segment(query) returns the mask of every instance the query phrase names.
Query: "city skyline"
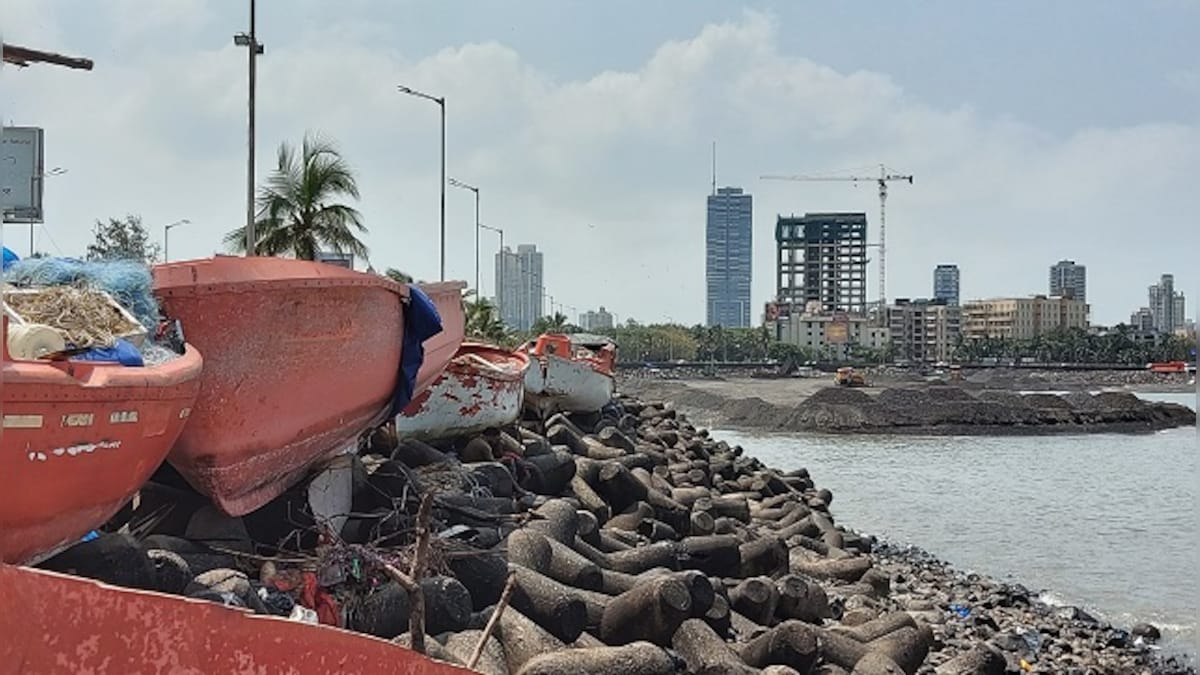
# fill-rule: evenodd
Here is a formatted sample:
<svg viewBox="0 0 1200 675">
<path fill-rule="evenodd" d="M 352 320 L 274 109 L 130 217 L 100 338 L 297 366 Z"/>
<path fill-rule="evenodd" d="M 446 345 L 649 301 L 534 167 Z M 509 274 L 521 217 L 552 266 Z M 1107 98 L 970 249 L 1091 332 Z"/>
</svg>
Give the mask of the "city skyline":
<svg viewBox="0 0 1200 675">
<path fill-rule="evenodd" d="M 978 6 L 949 14 L 932 7 L 877 10 L 764 2 L 749 11 L 712 2 L 635 5 L 621 2 L 586 8 L 566 27 L 550 21 L 562 12 L 549 2 L 480 9 L 467 18 L 447 7 L 432 7 L 419 21 L 384 6 L 336 7 L 300 0 L 295 6 L 260 6 L 258 30 L 267 50 L 259 60 L 259 176 L 268 175 L 276 146 L 311 129 L 335 139 L 358 174 L 373 266 L 401 268 L 420 279 L 437 278 L 438 110 L 397 94 L 398 83 L 447 97 L 449 173 L 482 188 L 484 221 L 503 226 L 512 240 L 535 240 L 547 254 L 546 286 L 573 307 L 593 307 L 624 297 L 623 315 L 693 324 L 704 322 L 704 242 L 693 234 L 703 216 L 698 197 L 709 190 L 711 142 L 721 148 L 721 181 L 754 193 L 752 319 L 774 292 L 771 231 L 778 213 L 863 210 L 873 226 L 879 207 L 873 188 L 757 181 L 765 173 L 829 174 L 885 164 L 918 179 L 888 201 L 888 296 L 923 297 L 933 265 L 953 259 L 970 275 L 971 298 L 1044 293 L 1046 264 L 1063 257 L 1088 261 L 1093 321 L 1111 326 L 1146 302 L 1144 286 L 1127 282 L 1174 268 L 1177 287 L 1196 295 L 1189 179 L 1200 167 L 1200 79 L 1187 56 L 1184 27 L 1200 23 L 1200 8 L 1178 3 L 1156 4 L 1137 13 L 1146 48 L 1114 61 L 1109 48 L 1126 36 L 1129 15 L 1112 7 L 1087 12 L 1088 30 L 1064 38 L 1057 26 L 1081 20 L 1072 5 L 1037 7 L 1043 20 L 1030 25 L 1016 13 Z M 2 17 L 5 39 L 95 58 L 93 72 L 5 68 L 0 73 L 4 122 L 45 128 L 47 165 L 70 169 L 46 182 L 46 226 L 34 228 L 39 250 L 78 255 L 94 220 L 138 212 L 157 239 L 162 225 L 187 217 L 194 224 L 171 232 L 172 258 L 200 257 L 222 249 L 220 237 L 244 218 L 245 54 L 228 36 L 245 28 L 245 7 L 197 3 L 163 4 L 150 13 L 124 3 L 86 5 L 12 0 Z M 447 272 L 452 279 L 474 279 L 474 202 L 458 190 L 447 197 Z M 986 59 L 971 46 L 981 24 L 1022 40 L 989 39 Z M 1154 222 L 1154 237 L 1129 242 L 1129 222 Z M 836 40 L 822 25 L 856 25 L 854 39 Z M 604 264 L 578 275 L 580 251 Z M 7 240 L 23 242 L 27 227 L 9 227 Z M 622 35 L 618 49 L 600 35 Z M 1025 255 L 1028 241 L 1046 254 Z M 1069 94 L 1051 83 L 1075 82 Z"/>
</svg>

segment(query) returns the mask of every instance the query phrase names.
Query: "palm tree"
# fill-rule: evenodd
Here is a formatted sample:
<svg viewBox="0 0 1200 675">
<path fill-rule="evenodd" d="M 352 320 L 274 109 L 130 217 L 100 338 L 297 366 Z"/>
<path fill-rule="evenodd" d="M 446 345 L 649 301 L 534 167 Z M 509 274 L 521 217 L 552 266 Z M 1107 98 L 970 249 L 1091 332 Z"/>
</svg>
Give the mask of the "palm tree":
<svg viewBox="0 0 1200 675">
<path fill-rule="evenodd" d="M 474 301 L 465 300 L 466 324 L 466 334 L 471 337 L 488 341 L 505 347 L 511 339 L 510 331 L 500 318 L 496 308 L 488 299 L 479 299 Z"/>
<path fill-rule="evenodd" d="M 355 235 L 367 231 L 357 210 L 336 200 L 346 197 L 359 198 L 356 178 L 334 144 L 306 133 L 298 157 L 292 146 L 285 142 L 279 146 L 276 169 L 260 189 L 257 201 L 258 212 L 255 227 L 255 254 L 268 256 L 291 255 L 299 259 L 314 260 L 321 250 L 367 257 L 368 249 Z M 246 253 L 246 234 L 243 226 L 225 236 L 225 244 L 235 252 Z"/>
<path fill-rule="evenodd" d="M 389 267 L 385 270 L 384 275 L 392 280 L 402 284 L 413 283 L 413 277 L 410 275 L 398 269 Z"/>
</svg>

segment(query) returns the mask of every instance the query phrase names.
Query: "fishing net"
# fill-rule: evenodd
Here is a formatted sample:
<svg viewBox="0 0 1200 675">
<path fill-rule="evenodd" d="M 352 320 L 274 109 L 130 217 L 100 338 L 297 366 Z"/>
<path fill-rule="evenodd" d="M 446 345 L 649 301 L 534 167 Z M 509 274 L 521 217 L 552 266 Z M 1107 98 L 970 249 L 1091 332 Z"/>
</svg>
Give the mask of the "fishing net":
<svg viewBox="0 0 1200 675">
<path fill-rule="evenodd" d="M 117 337 L 126 335 L 141 327 L 131 323 L 104 293 L 94 289 L 69 286 L 54 286 L 48 288 L 18 292 L 6 291 L 4 296 L 9 308 L 27 323 L 50 326 L 61 332 L 68 343 L 80 349 L 96 346 L 109 347 L 113 345 Z"/>
<path fill-rule="evenodd" d="M 159 309 L 152 290 L 153 282 L 149 268 L 140 262 L 132 261 L 85 261 L 69 258 L 30 258 L 14 262 L 6 271 L 6 279 L 12 284 L 25 287 L 60 286 L 89 287 L 105 291 L 132 314 L 148 331 L 154 331 L 159 321 Z"/>
</svg>

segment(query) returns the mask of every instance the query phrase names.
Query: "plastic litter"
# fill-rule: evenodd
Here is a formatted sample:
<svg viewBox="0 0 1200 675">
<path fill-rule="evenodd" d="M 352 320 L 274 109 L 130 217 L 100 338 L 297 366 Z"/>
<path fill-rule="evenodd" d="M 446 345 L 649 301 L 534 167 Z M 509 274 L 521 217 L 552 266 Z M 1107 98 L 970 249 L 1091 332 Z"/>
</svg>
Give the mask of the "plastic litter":
<svg viewBox="0 0 1200 675">
<path fill-rule="evenodd" d="M 2 270 L 6 270 L 13 264 L 20 260 L 19 256 L 8 248 L 3 246 Z"/>
<path fill-rule="evenodd" d="M 95 347 L 73 357 L 72 360 L 77 360 L 101 362 L 115 362 L 125 366 L 134 367 L 141 367 L 145 364 L 142 353 L 131 343 L 123 339 L 117 339 L 111 347 Z"/>
<path fill-rule="evenodd" d="M 1018 632 L 1019 637 L 1023 640 L 1030 653 L 1036 657 L 1041 648 L 1043 643 L 1043 639 L 1040 633 L 1036 629 L 1028 628 L 1023 628 Z"/>
<path fill-rule="evenodd" d="M 970 608 L 960 604 L 951 604 L 949 609 L 960 618 L 964 619 L 968 617 L 971 612 Z"/>
</svg>

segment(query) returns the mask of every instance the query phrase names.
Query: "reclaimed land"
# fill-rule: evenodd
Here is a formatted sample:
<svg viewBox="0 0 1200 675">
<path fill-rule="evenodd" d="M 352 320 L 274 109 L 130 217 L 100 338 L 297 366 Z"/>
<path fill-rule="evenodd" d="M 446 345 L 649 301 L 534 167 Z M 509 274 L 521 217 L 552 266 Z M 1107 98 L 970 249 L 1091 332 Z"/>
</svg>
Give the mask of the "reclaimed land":
<svg viewBox="0 0 1200 675">
<path fill-rule="evenodd" d="M 669 400 L 704 423 L 716 426 L 789 432 L 949 435 L 1027 435 L 1073 433 L 1141 433 L 1197 424 L 1195 411 L 1180 404 L 1144 401 L 1128 391 L 1105 391 L 1094 394 L 1080 390 L 1064 393 L 1021 393 L 1007 389 L 989 389 L 908 381 L 891 386 L 863 388 L 835 387 L 825 378 L 740 379 L 686 381 L 628 377 L 622 384 L 625 390 Z"/>
<path fill-rule="evenodd" d="M 556 417 L 432 446 L 375 433 L 354 458 L 354 509 L 339 535 L 320 531 L 306 508 L 304 485 L 244 518 L 227 518 L 181 492 L 182 486 L 150 488 L 126 523 L 134 536 L 113 530 L 70 549 L 43 565 L 117 584 L 207 599 L 261 613 L 304 618 L 297 603 L 308 603 L 311 618 L 407 645 L 423 641 L 426 654 L 495 675 L 570 673 L 637 675 L 756 673 L 842 675 L 1163 674 L 1194 674 L 1192 667 L 1153 648 L 1159 632 L 1152 626 L 1116 627 L 1075 608 L 1050 606 L 1027 588 L 955 570 L 916 549 L 893 547 L 837 523 L 834 495 L 804 469 L 780 471 L 696 427 L 671 404 L 621 397 L 597 414 Z"/>
</svg>

